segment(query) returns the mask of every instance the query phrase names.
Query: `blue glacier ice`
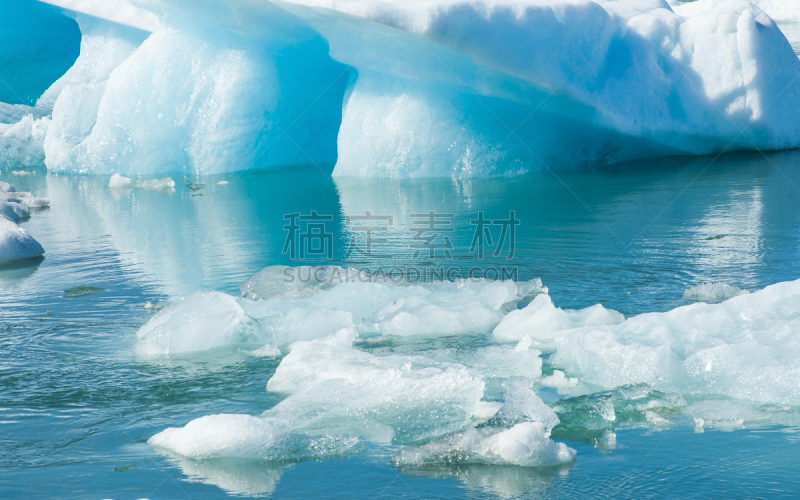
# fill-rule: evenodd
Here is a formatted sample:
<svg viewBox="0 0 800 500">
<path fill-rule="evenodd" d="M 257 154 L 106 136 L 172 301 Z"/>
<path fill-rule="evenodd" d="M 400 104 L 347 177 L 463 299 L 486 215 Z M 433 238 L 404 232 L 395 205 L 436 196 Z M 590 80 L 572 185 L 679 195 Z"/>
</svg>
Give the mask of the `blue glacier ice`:
<svg viewBox="0 0 800 500">
<path fill-rule="evenodd" d="M 352 0 L 295 0 L 291 1 L 209 0 L 188 3 L 177 0 L 46 0 L 62 9 L 65 28 L 52 30 L 50 44 L 73 40 L 74 22 L 80 28 L 80 55 L 73 65 L 39 97 L 29 117 L 0 124 L 3 163 L 44 164 L 52 171 L 134 175 L 180 172 L 206 174 L 245 169 L 313 164 L 337 176 L 426 177 L 434 176 L 481 177 L 545 169 L 590 166 L 654 156 L 716 153 L 729 150 L 782 149 L 800 147 L 800 80 L 800 62 L 770 13 L 785 22 L 794 20 L 790 0 L 607 1 L 573 0 L 491 1 L 427 0 L 411 3 Z M 18 13 L 8 1 L 1 8 L 5 17 Z M 39 67 L 56 69 L 50 61 L 39 61 Z"/>
</svg>

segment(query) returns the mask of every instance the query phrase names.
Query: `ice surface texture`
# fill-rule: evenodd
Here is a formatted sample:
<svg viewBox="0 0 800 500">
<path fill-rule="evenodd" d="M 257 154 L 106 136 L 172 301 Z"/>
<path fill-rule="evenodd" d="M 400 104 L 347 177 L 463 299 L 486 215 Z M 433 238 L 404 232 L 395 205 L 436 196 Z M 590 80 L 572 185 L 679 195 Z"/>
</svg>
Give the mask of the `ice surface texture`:
<svg viewBox="0 0 800 500">
<path fill-rule="evenodd" d="M 113 5 L 95 0 L 52 0 L 75 14 L 83 37 L 75 65 L 40 98 L 36 106 L 52 111 L 52 117 L 33 118 L 14 132 L 14 143 L 31 143 L 15 154 L 44 161 L 50 170 L 146 175 L 174 171 L 201 173 L 315 163 L 325 170 L 335 161 L 334 174 L 397 177 L 503 175 L 541 169 L 593 165 L 663 154 L 706 154 L 732 149 L 780 149 L 800 146 L 800 123 L 794 118 L 800 110 L 800 62 L 774 22 L 762 10 L 745 0 L 705 0 L 672 6 L 660 0 L 479 2 L 443 0 L 408 3 L 349 0 L 297 0 L 291 3 L 242 1 L 117 0 Z M 762 1 L 766 9 L 781 16 L 783 3 Z"/>
</svg>

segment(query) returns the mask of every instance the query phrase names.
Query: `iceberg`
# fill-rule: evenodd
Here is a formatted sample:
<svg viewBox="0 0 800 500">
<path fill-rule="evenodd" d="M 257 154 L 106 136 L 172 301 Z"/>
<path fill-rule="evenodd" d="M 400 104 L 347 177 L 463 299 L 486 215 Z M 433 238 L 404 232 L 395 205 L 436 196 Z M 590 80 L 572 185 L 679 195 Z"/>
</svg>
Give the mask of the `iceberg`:
<svg viewBox="0 0 800 500">
<path fill-rule="evenodd" d="M 3 129 L 4 162 L 44 162 L 49 170 L 131 176 L 173 172 L 206 174 L 243 169 L 313 164 L 338 176 L 419 177 L 479 177 L 602 164 L 660 155 L 717 153 L 730 150 L 794 148 L 800 146 L 800 124 L 795 118 L 800 108 L 800 62 L 769 13 L 785 20 L 792 7 L 778 1 L 710 0 L 682 3 L 661 1 L 541 0 L 480 2 L 465 0 L 425 0 L 410 5 L 362 0 L 295 0 L 288 2 L 217 0 L 197 4 L 175 0 L 48 0 L 76 20 L 81 32 L 80 54 L 72 67 L 40 96 L 33 111 Z M 3 15 L 15 15 L 14 7 L 4 3 Z M 52 39 L 68 37 L 63 31 L 53 30 Z"/>
</svg>

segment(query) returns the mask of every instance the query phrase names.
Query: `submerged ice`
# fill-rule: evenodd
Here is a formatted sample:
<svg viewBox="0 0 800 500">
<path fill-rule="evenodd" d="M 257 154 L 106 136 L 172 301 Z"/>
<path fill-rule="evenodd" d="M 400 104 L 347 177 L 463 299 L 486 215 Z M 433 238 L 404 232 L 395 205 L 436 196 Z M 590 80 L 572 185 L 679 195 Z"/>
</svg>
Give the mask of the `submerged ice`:
<svg viewBox="0 0 800 500">
<path fill-rule="evenodd" d="M 406 4 L 353 0 L 297 0 L 286 2 L 219 0 L 197 4 L 168 0 L 118 0 L 111 4 L 86 0 L 50 0 L 75 18 L 82 34 L 80 55 L 74 65 L 39 98 L 34 108 L 3 111 L 2 154 L 6 162 L 29 164 L 43 161 L 50 170 L 145 176 L 174 171 L 209 173 L 257 167 L 316 163 L 338 175 L 479 177 L 549 168 L 593 165 L 664 154 L 704 154 L 733 149 L 780 149 L 800 146 L 798 59 L 768 13 L 784 18 L 790 8 L 778 1 L 704 0 L 688 3 L 659 1 L 607 1 L 485 2 L 435 0 Z"/>
</svg>

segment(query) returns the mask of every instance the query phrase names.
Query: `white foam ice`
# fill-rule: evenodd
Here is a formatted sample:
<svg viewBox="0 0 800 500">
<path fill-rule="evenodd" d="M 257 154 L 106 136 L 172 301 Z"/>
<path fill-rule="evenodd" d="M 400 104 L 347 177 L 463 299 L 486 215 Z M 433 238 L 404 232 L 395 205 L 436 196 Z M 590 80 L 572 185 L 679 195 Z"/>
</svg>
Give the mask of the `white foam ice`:
<svg viewBox="0 0 800 500">
<path fill-rule="evenodd" d="M 218 414 L 196 418 L 180 428 L 170 427 L 148 439 L 148 445 L 192 459 L 237 458 L 268 460 L 292 460 L 338 456 L 347 453 L 359 444 L 356 438 L 343 436 L 311 438 L 292 433 L 291 422 L 277 418 L 264 418 L 241 414 Z"/>
<path fill-rule="evenodd" d="M 733 297 L 749 293 L 745 290 L 725 283 L 703 283 L 689 288 L 683 294 L 683 299 L 694 301 L 712 303 L 718 303 Z"/>
<path fill-rule="evenodd" d="M 475 412 L 485 410 L 480 404 L 483 395 L 484 381 L 462 365 L 434 361 L 420 356 L 388 355 L 383 356 L 373 355 L 353 348 L 354 331 L 344 330 L 328 339 L 297 342 L 282 361 L 267 385 L 268 390 L 292 394 L 263 416 L 286 418 L 293 422 L 295 430 L 310 433 L 363 435 L 374 441 L 407 443 L 428 440 L 465 429 L 470 426 Z"/>
<path fill-rule="evenodd" d="M 554 339 L 560 337 L 564 331 L 583 327 L 616 324 L 623 322 L 625 316 L 615 311 L 607 309 L 599 304 L 580 310 L 564 310 L 555 306 L 548 294 L 539 294 L 525 308 L 512 311 L 503 318 L 493 331 L 494 337 L 500 340 L 511 341 L 516 341 L 528 336 L 533 340 L 533 345 L 537 347 L 552 349 Z"/>
<path fill-rule="evenodd" d="M 219 292 L 197 292 L 183 298 L 160 311 L 137 331 L 136 354 L 143 356 L 156 356 L 177 354 L 211 349 L 241 343 L 248 338 L 248 326 L 250 319 L 244 312 L 235 298 Z"/>
<path fill-rule="evenodd" d="M 800 389 L 796 382 L 800 374 L 797 355 L 800 351 L 800 338 L 796 333 L 800 328 L 800 281 L 778 283 L 752 293 L 735 297 L 718 304 L 700 303 L 682 307 L 663 313 L 648 313 L 630 318 L 619 324 L 584 328 L 565 332 L 555 340 L 556 352 L 550 360 L 553 364 L 585 382 L 608 388 L 644 382 L 659 390 L 698 397 L 722 396 L 750 403 L 800 404 Z"/>
<path fill-rule="evenodd" d="M 172 178 L 168 177 L 160 179 L 132 179 L 116 173 L 110 177 L 108 187 L 112 189 L 139 189 L 159 192 L 174 191 L 175 183 Z"/>
</svg>

